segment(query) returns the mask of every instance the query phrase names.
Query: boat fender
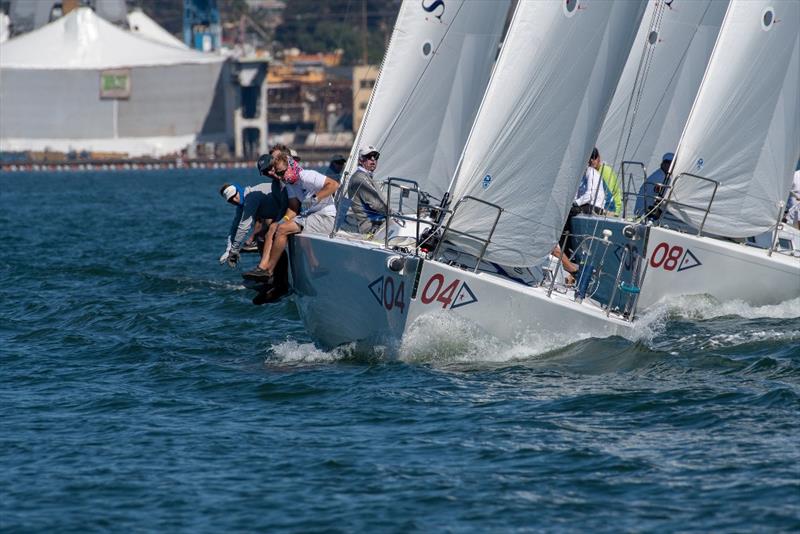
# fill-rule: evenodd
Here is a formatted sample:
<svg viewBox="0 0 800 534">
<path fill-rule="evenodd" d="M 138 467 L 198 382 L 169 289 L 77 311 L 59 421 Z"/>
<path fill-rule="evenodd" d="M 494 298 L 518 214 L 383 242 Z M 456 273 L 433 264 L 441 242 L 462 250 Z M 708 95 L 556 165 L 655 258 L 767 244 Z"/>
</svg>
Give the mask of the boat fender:
<svg viewBox="0 0 800 534">
<path fill-rule="evenodd" d="M 390 256 L 387 261 L 387 268 L 392 271 L 398 273 L 402 271 L 405 265 L 405 258 L 402 256 Z"/>
<path fill-rule="evenodd" d="M 631 293 L 636 294 L 640 293 L 640 288 L 636 286 L 632 285 L 628 285 L 624 282 L 621 282 L 619 286 L 620 290 L 623 292 Z"/>
</svg>

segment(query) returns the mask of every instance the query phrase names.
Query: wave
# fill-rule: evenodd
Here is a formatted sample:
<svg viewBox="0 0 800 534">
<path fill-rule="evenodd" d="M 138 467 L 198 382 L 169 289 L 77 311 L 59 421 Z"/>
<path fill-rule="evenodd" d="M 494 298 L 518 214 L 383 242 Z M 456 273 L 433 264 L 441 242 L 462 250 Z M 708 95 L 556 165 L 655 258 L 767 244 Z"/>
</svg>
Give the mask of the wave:
<svg viewBox="0 0 800 534">
<path fill-rule="evenodd" d="M 377 361 L 387 361 L 392 359 L 384 346 L 353 343 L 343 345 L 330 350 L 321 349 L 311 342 L 299 342 L 291 339 L 270 346 L 267 352 L 266 363 L 271 365 L 276 364 L 286 365 L 309 364 L 323 364 L 348 361 L 369 363 Z"/>
<path fill-rule="evenodd" d="M 473 323 L 455 315 L 442 313 L 420 317 L 411 326 L 401 342 L 394 344 L 360 342 L 347 344 L 330 350 L 321 349 L 313 343 L 288 340 L 274 344 L 268 350 L 266 363 L 270 365 L 324 364 L 348 361 L 358 363 L 400 362 L 438 367 L 473 365 L 484 367 L 504 366 L 508 364 L 534 365 L 556 363 L 571 366 L 577 361 L 585 360 L 596 363 L 604 369 L 617 367 L 614 362 L 622 358 L 620 365 L 627 368 L 635 367 L 636 354 L 642 353 L 642 345 L 618 337 L 600 340 L 591 338 L 588 334 L 565 332 L 525 331 L 510 341 L 501 340 L 489 334 Z"/>
<path fill-rule="evenodd" d="M 536 357 L 589 337 L 584 334 L 571 335 L 564 333 L 526 331 L 521 333 L 511 342 L 504 342 L 480 329 L 477 325 L 455 315 L 442 313 L 419 317 L 409 328 L 398 349 L 398 358 L 409 363 L 471 363 L 475 362 L 500 363 L 524 360 Z"/>
<path fill-rule="evenodd" d="M 757 306 L 739 300 L 720 302 L 707 295 L 669 297 L 655 306 L 645 315 L 669 315 L 689 319 L 702 320 L 730 316 L 736 316 L 748 319 L 789 319 L 800 318 L 800 297 L 782 302 L 778 304 Z"/>
</svg>

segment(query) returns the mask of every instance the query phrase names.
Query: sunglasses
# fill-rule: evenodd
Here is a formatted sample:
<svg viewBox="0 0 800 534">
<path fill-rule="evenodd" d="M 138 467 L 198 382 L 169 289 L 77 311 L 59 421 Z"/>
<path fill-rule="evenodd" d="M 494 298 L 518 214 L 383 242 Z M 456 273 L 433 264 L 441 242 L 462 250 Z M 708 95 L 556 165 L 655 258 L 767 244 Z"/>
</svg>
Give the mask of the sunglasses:
<svg viewBox="0 0 800 534">
<path fill-rule="evenodd" d="M 273 173 L 279 177 L 283 177 L 288 169 L 289 168 L 285 169 L 279 171 L 273 168 L 272 171 Z"/>
<path fill-rule="evenodd" d="M 372 153 L 364 156 L 362 157 L 366 160 L 371 160 L 378 161 L 380 155 L 376 153 Z"/>
</svg>

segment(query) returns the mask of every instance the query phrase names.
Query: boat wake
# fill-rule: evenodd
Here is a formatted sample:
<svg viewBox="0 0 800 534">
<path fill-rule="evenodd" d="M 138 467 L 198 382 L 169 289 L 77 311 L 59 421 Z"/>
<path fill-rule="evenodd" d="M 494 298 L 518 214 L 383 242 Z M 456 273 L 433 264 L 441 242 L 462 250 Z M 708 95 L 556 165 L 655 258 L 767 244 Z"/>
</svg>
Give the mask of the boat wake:
<svg viewBox="0 0 800 534">
<path fill-rule="evenodd" d="M 512 343 L 503 342 L 487 333 L 474 324 L 454 315 L 441 313 L 421 317 L 411 325 L 397 352 L 398 359 L 411 363 L 468 363 L 475 362 L 498 363 L 517 361 L 537 357 L 590 336 L 581 334 L 569 336 L 550 332 L 527 332 L 520 334 Z"/>
<path fill-rule="evenodd" d="M 777 305 L 751 306 L 742 302 L 718 303 L 709 296 L 675 297 L 652 308 L 640 318 L 630 338 L 593 339 L 588 333 L 556 333 L 531 330 L 521 333 L 508 343 L 489 334 L 475 324 L 455 315 L 442 313 L 420 317 L 411 326 L 401 342 L 396 345 L 363 342 L 344 345 L 331 350 L 322 350 L 314 344 L 288 340 L 271 346 L 267 359 L 268 364 L 291 365 L 325 364 L 338 362 L 371 363 L 398 361 L 407 363 L 440 366 L 471 364 L 490 365 L 523 363 L 527 365 L 541 363 L 574 365 L 578 360 L 596 369 L 633 368 L 646 363 L 641 357 L 646 353 L 658 359 L 657 355 L 718 349 L 764 343 L 793 343 L 800 340 L 800 328 L 777 328 L 768 323 L 784 319 L 800 318 L 800 298 Z M 739 317 L 755 321 L 752 328 L 742 328 L 739 322 L 734 332 L 714 320 L 728 317 Z M 679 324 L 685 322 L 699 326 L 706 321 L 714 322 L 713 333 L 687 331 Z M 670 325 L 677 326 L 679 332 L 672 332 Z"/>
<path fill-rule="evenodd" d="M 694 295 L 690 296 L 669 297 L 657 305 L 652 310 L 653 314 L 662 314 L 685 319 L 696 320 L 714 319 L 719 317 L 736 316 L 747 319 L 789 319 L 800 318 L 800 297 L 773 305 L 754 306 L 741 301 L 729 301 L 721 303 L 709 296 Z M 649 311 L 646 316 L 652 314 Z"/>
<path fill-rule="evenodd" d="M 571 334 L 529 331 L 518 335 L 512 342 L 505 342 L 487 333 L 475 324 L 457 316 L 443 313 L 423 316 L 413 323 L 399 345 L 370 344 L 365 342 L 348 344 L 329 350 L 324 350 L 311 343 L 299 343 L 291 339 L 271 346 L 266 360 L 268 364 L 289 365 L 308 365 L 340 362 L 371 363 L 397 361 L 412 364 L 423 364 L 442 366 L 467 364 L 492 365 L 511 363 L 533 364 L 546 361 L 577 358 L 588 352 L 600 354 L 616 353 L 630 349 L 633 345 L 627 340 L 616 338 L 609 340 L 595 340 L 588 334 L 575 333 Z M 650 337 L 654 331 L 651 324 L 641 330 L 642 337 Z"/>
<path fill-rule="evenodd" d="M 296 365 L 321 364 L 349 361 L 368 363 L 387 359 L 385 355 L 386 351 L 384 347 L 378 346 L 365 347 L 356 343 L 351 343 L 337 347 L 331 350 L 324 350 L 318 347 L 313 343 L 299 343 L 293 340 L 288 340 L 273 345 L 269 348 L 266 362 L 270 364 Z"/>
</svg>

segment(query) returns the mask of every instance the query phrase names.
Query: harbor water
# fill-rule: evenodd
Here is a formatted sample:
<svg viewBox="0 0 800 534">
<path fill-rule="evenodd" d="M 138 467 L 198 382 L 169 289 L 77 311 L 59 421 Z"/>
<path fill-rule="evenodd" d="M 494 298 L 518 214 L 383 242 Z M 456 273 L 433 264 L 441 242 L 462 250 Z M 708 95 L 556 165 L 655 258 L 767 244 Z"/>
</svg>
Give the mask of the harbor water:
<svg viewBox="0 0 800 534">
<path fill-rule="evenodd" d="M 290 299 L 268 306 L 254 307 L 237 271 L 218 265 L 234 210 L 218 196 L 223 181 L 257 182 L 255 170 L 0 173 L 0 531 L 9 532 L 191 531 L 340 532 L 612 532 L 627 531 L 800 532 L 800 300 L 760 308 L 737 303 L 720 305 L 698 296 L 674 301 L 647 315 L 638 339 L 580 339 L 570 343 L 548 333 L 529 333 L 510 345 L 487 337 L 468 325 L 453 325 L 441 317 L 419 325 L 394 358 L 379 350 L 320 350 L 308 336 Z M 243 269 L 256 262 L 245 255 Z"/>
</svg>

